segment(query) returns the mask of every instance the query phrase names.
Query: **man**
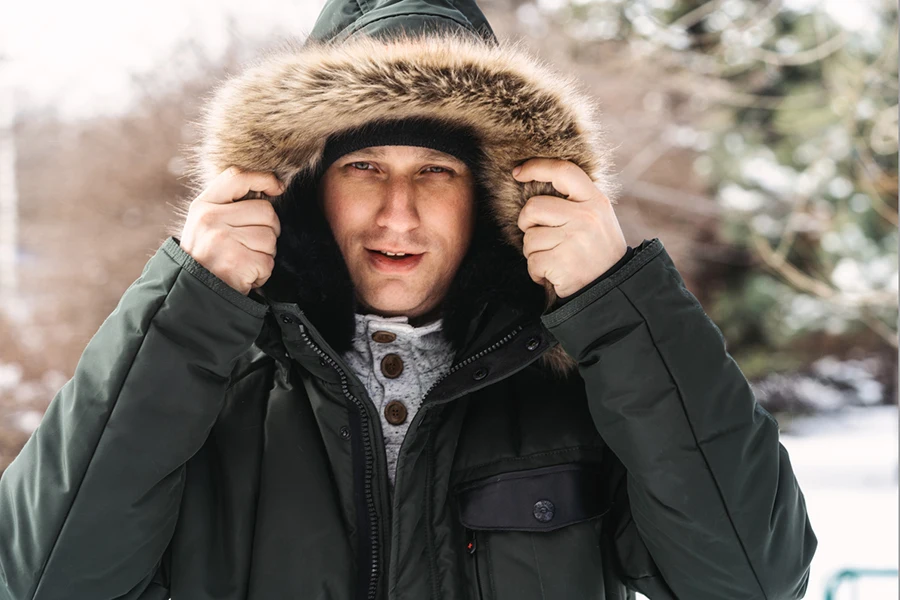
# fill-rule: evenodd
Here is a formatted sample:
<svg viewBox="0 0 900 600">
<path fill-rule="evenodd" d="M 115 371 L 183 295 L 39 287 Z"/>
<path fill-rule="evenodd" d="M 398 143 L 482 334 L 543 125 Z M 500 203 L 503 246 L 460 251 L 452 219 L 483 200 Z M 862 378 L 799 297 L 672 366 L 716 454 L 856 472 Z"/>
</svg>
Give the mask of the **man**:
<svg viewBox="0 0 900 600">
<path fill-rule="evenodd" d="M 72 379 L 60 390 L 31 439 L 0 480 L 0 599 L 330 599 L 625 599 L 640 591 L 652 599 L 784 599 L 804 596 L 816 541 L 776 423 L 756 402 L 719 331 L 687 288 L 658 238 L 627 248 L 612 209 L 610 166 L 587 100 L 568 81 L 516 48 L 497 42 L 476 4 L 334 2 L 327 3 L 306 46 L 269 57 L 220 88 L 208 110 L 198 172 L 204 189 L 88 345 Z"/>
</svg>

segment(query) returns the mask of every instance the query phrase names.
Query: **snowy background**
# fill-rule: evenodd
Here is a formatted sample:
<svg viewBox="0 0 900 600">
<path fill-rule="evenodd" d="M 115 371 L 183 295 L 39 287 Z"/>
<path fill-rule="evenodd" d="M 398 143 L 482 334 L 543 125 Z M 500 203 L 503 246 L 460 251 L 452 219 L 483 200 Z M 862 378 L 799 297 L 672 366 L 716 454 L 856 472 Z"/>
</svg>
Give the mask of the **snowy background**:
<svg viewBox="0 0 900 600">
<path fill-rule="evenodd" d="M 323 2 L 319 0 L 222 0 L 216 3 L 200 0 L 158 0 L 152 3 L 125 3 L 108 0 L 86 0 L 75 3 L 51 2 L 5 2 L 0 10 L 0 114 L 4 108 L 4 91 L 25 110 L 52 107 L 63 120 L 89 119 L 129 110 L 132 97 L 142 91 L 134 86 L 136 75 L 154 67 L 180 41 L 189 38 L 212 55 L 223 51 L 231 33 L 254 38 L 274 30 L 308 32 Z M 780 439 L 789 452 L 819 542 L 806 598 L 823 599 L 827 582 L 842 569 L 898 569 L 898 407 L 878 405 L 886 392 L 867 393 L 873 382 L 858 376 L 855 406 L 847 386 L 825 385 L 794 377 L 782 385 L 786 412 L 778 417 L 785 426 Z M 666 129 L 653 119 L 664 95 L 644 92 L 618 100 L 629 109 L 648 109 L 640 114 L 616 109 L 616 97 L 604 96 L 614 139 L 621 140 L 620 159 L 628 175 L 643 164 L 652 177 L 665 178 L 667 168 L 679 185 L 697 167 L 711 163 L 708 154 L 681 164 L 676 156 L 654 163 L 644 153 L 654 139 L 627 127 L 644 126 L 648 132 Z M 1 414 L 21 436 L 16 444 L 37 427 L 47 401 L 71 374 L 71 365 L 52 355 L 38 376 L 28 374 L 19 364 L 0 355 L 0 401 L 6 393 L 13 406 Z M 87 324 L 71 318 L 48 321 L 40 357 L 68 344 L 75 357 L 109 306 L 139 271 L 148 242 L 141 240 L 125 275 L 115 276 L 109 265 L 98 263 L 97 272 L 110 269 L 109 279 L 98 278 L 97 289 L 109 292 L 106 306 Z M 851 31 L 878 30 L 873 0 L 786 0 L 785 7 L 797 9 L 820 6 Z M 667 218 L 677 214 L 669 199 L 679 197 L 665 189 L 661 201 L 640 214 L 624 212 L 639 203 L 622 202 L 623 221 L 633 241 L 657 233 L 659 224 L 650 220 L 655 212 Z M 842 586 L 836 600 L 879 600 L 899 597 L 896 576 Z M 548 21 L 542 10 L 579 2 L 548 0 L 522 4 L 516 15 L 534 32 Z M 749 197 L 733 185 L 722 189 L 722 203 L 754 207 L 771 198 L 760 193 Z M 879 270 L 879 277 L 896 286 L 896 261 L 866 260 L 859 264 Z M 748 162 L 750 175 L 763 173 L 769 187 L 783 180 L 759 160 Z M 35 294 L 55 281 L 48 271 L 32 270 Z M 795 302 L 796 312 L 814 322 L 825 319 L 810 303 Z M 41 215 L 23 218 L 23 237 L 36 238 Z M 699 201 L 696 190 L 680 202 L 694 211 L 715 209 Z M 640 189 L 636 175 L 627 188 L 634 194 L 660 189 L 660 178 Z M 51 338 L 67 323 L 84 326 L 66 339 Z M 679 250 L 674 231 L 662 235 L 673 255 Z M 40 257 L 47 264 L 63 265 L 61 252 Z M 703 142 L 690 128 L 681 127 L 672 130 Z M 146 205 L 143 228 L 157 219 Z M 140 222 L 140 210 L 133 208 L 124 217 Z M 683 151 L 708 152 L 708 142 Z M 714 259 L 723 254 L 719 246 L 705 255 Z M 488 14 L 492 22 L 501 23 L 502 14 Z M 726 8 L 740 5 L 734 0 L 718 3 Z M 666 5 L 666 1 L 633 3 L 637 5 Z M 649 26 L 649 20 L 635 19 L 636 27 Z M 76 295 L 68 294 L 65 300 L 74 306 Z M 84 305 L 99 306 L 94 295 Z M 44 317 L 50 313 L 42 307 L 35 315 Z M 725 330 L 730 341 L 738 334 Z M 35 335 L 38 323 L 27 328 Z M 53 229 L 47 240 L 61 233 Z M 694 285 L 699 296 L 704 285 Z M 111 215 L 118 208 L 104 207 Z M 677 264 L 689 266 L 687 257 Z M 838 189 L 835 197 L 847 196 Z"/>
<path fill-rule="evenodd" d="M 794 420 L 791 435 L 782 435 L 782 442 L 788 451 L 806 499 L 809 516 L 819 544 L 812 566 L 807 598 L 823 599 L 827 580 L 837 571 L 848 568 L 875 569 L 898 569 L 898 466 L 897 457 L 898 413 L 896 407 L 871 407 L 866 408 L 849 408 L 837 414 Z M 836 599 L 877 600 L 898 598 L 897 578 L 860 579 L 858 587 L 844 583 Z"/>
</svg>

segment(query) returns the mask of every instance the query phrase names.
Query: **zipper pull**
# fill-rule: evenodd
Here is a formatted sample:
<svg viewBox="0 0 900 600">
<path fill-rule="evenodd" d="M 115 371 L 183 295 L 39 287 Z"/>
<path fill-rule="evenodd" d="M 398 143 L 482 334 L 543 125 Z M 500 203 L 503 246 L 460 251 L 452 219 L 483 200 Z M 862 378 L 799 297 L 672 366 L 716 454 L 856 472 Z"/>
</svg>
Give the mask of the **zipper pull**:
<svg viewBox="0 0 900 600">
<path fill-rule="evenodd" d="M 470 555 L 474 554 L 477 548 L 476 541 L 476 534 L 474 530 L 468 530 L 469 534 L 469 538 L 466 545 L 466 550 Z"/>
</svg>

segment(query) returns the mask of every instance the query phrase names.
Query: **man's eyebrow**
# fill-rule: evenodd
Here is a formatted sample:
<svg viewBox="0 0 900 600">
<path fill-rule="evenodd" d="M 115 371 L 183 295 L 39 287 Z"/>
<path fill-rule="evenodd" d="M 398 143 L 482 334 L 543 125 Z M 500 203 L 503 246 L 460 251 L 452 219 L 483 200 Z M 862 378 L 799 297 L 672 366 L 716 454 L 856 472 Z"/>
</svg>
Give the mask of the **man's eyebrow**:
<svg viewBox="0 0 900 600">
<path fill-rule="evenodd" d="M 463 162 L 461 160 L 449 154 L 444 153 L 431 148 L 423 147 L 416 147 L 415 153 L 417 158 L 427 159 L 446 160 L 460 164 Z M 368 147 L 353 151 L 350 155 L 375 158 L 383 158 L 385 154 L 384 150 L 378 147 Z"/>
</svg>

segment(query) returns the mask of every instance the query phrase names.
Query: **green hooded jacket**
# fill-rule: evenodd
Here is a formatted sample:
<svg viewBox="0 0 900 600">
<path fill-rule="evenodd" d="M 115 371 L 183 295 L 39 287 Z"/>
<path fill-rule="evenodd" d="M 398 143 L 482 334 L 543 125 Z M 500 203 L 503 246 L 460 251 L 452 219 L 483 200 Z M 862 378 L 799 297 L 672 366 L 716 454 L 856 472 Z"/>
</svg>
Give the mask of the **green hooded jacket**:
<svg viewBox="0 0 900 600">
<path fill-rule="evenodd" d="M 266 285 L 244 297 L 195 261 L 174 236 L 167 238 L 89 342 L 72 377 L 56 394 L 38 428 L 0 479 L 0 600 L 275 600 L 280 599 L 383 600 L 624 600 L 638 591 L 653 599 L 796 599 L 804 596 L 817 541 L 775 421 L 758 403 L 718 329 L 689 291 L 659 238 L 643 241 L 623 265 L 563 301 L 528 277 L 515 215 L 529 196 L 556 193 L 549 184 L 515 182 L 510 169 L 530 157 L 551 156 L 576 162 L 613 199 L 615 192 L 608 150 L 588 95 L 514 44 L 499 42 L 472 0 L 333 0 L 326 5 L 307 43 L 268 56 L 221 86 L 207 108 L 195 171 L 202 184 L 229 165 L 274 172 L 290 186 L 274 203 L 282 224 L 275 269 Z M 444 329 L 455 350 L 452 370 L 426 393 L 400 450 L 394 493 L 390 494 L 380 420 L 361 382 L 340 358 L 353 332 L 353 293 L 338 250 L 309 194 L 326 137 L 375 119 L 419 116 L 471 129 L 484 153 L 476 236 L 444 302 Z"/>
</svg>

